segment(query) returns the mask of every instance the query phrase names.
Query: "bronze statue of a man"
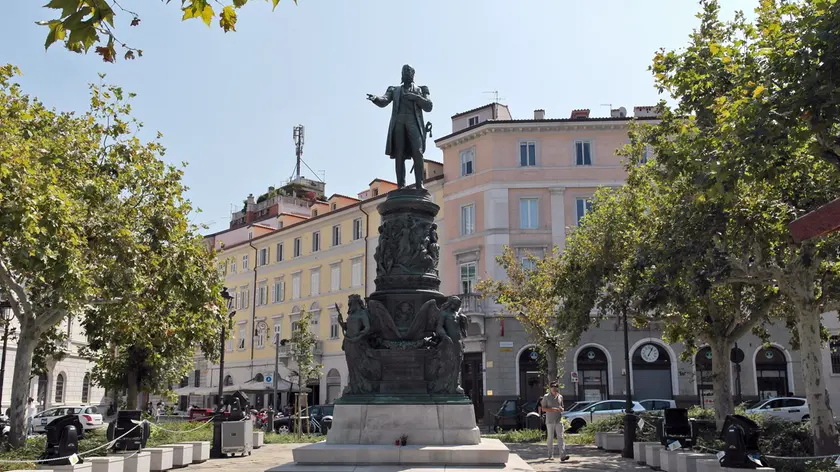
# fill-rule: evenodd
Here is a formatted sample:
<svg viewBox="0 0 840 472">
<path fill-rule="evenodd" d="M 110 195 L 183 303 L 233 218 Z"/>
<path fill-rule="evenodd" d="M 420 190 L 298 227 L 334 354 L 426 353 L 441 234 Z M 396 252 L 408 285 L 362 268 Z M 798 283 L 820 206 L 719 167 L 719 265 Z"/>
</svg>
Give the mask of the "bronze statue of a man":
<svg viewBox="0 0 840 472">
<path fill-rule="evenodd" d="M 390 86 L 382 97 L 368 93 L 367 99 L 382 108 L 393 102 L 385 153 L 395 160 L 397 183 L 399 189 L 405 186 L 405 160 L 413 160 L 416 186 L 417 189 L 423 189 L 424 167 L 424 154 L 426 146 L 426 128 L 424 124 L 423 112 L 431 112 L 433 105 L 429 97 L 429 89 L 425 86 L 415 86 L 414 81 L 415 70 L 407 64 L 402 67 L 402 84 L 398 86 Z"/>
</svg>

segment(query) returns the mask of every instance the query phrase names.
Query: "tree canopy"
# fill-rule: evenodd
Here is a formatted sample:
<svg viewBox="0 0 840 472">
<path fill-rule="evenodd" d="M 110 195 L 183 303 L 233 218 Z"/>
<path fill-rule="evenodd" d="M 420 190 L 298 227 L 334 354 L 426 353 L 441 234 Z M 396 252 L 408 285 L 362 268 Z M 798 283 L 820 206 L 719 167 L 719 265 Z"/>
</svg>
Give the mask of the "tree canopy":
<svg viewBox="0 0 840 472">
<path fill-rule="evenodd" d="M 142 49 L 130 46 L 119 40 L 117 34 L 118 27 L 141 27 L 141 14 L 125 7 L 122 2 L 115 0 L 50 0 L 45 7 L 56 11 L 57 18 L 37 22 L 48 28 L 45 44 L 47 49 L 56 42 L 62 42 L 67 50 L 79 53 L 88 52 L 93 46 L 96 54 L 100 55 L 105 62 L 116 62 L 119 48 L 125 59 L 130 60 L 143 55 Z M 218 17 L 218 26 L 225 32 L 236 32 L 237 11 L 248 3 L 248 0 L 233 0 L 229 2 L 202 0 L 180 0 L 181 20 L 201 19 L 209 28 Z M 272 9 L 276 8 L 281 0 L 264 0 L 272 4 Z M 168 5 L 172 0 L 165 0 Z"/>
<path fill-rule="evenodd" d="M 0 296 L 9 300 L 20 327 L 17 343 L 11 406 L 11 440 L 18 445 L 25 441 L 24 415 L 33 356 L 40 339 L 64 319 L 81 317 L 94 344 L 92 350 L 113 353 L 114 348 L 155 346 L 154 339 L 169 335 L 163 346 L 182 346 L 196 341 L 212 354 L 207 335 L 218 330 L 217 307 L 222 307 L 218 275 L 209 252 L 198 237 L 198 229 L 187 222 L 191 206 L 183 196 L 182 171 L 161 161 L 164 150 L 158 141 L 143 143 L 135 134 L 140 125 L 130 117 L 129 95 L 116 86 L 91 86 L 91 110 L 84 113 L 57 112 L 25 94 L 12 80 L 17 71 L 13 66 L 0 67 Z M 171 351 L 159 351 L 154 355 L 168 357 Z"/>
</svg>

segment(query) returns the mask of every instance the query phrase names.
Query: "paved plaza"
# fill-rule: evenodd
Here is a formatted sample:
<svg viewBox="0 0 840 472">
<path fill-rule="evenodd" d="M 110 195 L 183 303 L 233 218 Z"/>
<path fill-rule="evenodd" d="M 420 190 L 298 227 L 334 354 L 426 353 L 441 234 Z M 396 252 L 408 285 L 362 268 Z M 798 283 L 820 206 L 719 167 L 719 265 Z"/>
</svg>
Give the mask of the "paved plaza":
<svg viewBox="0 0 840 472">
<path fill-rule="evenodd" d="M 634 461 L 622 459 L 619 454 L 607 453 L 590 446 L 570 446 L 566 449 L 572 458 L 563 464 L 556 459 L 549 462 L 546 458 L 546 446 L 538 444 L 507 444 L 513 454 L 517 454 L 529 464 L 535 471 L 612 471 L 651 470 L 646 467 L 637 465 Z M 271 444 L 254 451 L 251 456 L 209 461 L 202 464 L 195 464 L 186 468 L 185 472 L 207 471 L 263 472 L 270 468 L 292 462 L 292 450 L 298 444 Z M 483 470 L 495 470 L 491 468 L 473 468 L 405 466 L 380 467 L 374 468 L 362 466 L 343 468 L 339 466 L 320 467 L 311 470 L 323 471 L 330 470 L 336 472 L 347 470 L 357 472 L 372 470 L 381 471 L 421 471 L 468 470 L 472 471 Z"/>
</svg>

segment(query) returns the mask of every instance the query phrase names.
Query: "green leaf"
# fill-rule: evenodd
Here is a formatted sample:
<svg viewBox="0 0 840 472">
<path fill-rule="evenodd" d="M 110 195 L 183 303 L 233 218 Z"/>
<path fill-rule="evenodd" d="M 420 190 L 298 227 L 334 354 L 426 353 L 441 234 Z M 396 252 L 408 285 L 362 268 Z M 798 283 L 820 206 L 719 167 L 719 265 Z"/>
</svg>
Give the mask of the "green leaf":
<svg viewBox="0 0 840 472">
<path fill-rule="evenodd" d="M 220 16 L 219 24 L 225 32 L 236 31 L 235 26 L 237 19 L 237 14 L 233 6 L 228 5 L 224 7 Z"/>
<path fill-rule="evenodd" d="M 49 4 L 44 5 L 45 8 L 60 9 L 62 10 L 61 17 L 62 18 L 66 17 L 76 11 L 81 6 L 81 2 L 78 0 L 50 0 Z"/>
<path fill-rule="evenodd" d="M 248 0 L 233 0 L 233 4 L 236 8 L 240 8 L 246 4 Z"/>
<path fill-rule="evenodd" d="M 55 42 L 64 40 L 66 32 L 62 23 L 58 20 L 54 20 L 49 23 L 49 32 L 46 39 L 45 45 L 45 49 L 47 49 Z"/>
<path fill-rule="evenodd" d="M 281 0 L 271 0 L 273 5 L 272 10 L 273 11 L 275 10 L 280 1 Z"/>
<path fill-rule="evenodd" d="M 206 25 L 210 26 L 215 13 L 211 6 L 210 6 L 206 0 L 193 0 L 191 4 L 184 6 L 183 10 L 184 14 L 182 20 L 185 20 L 195 18 L 201 18 Z"/>
</svg>

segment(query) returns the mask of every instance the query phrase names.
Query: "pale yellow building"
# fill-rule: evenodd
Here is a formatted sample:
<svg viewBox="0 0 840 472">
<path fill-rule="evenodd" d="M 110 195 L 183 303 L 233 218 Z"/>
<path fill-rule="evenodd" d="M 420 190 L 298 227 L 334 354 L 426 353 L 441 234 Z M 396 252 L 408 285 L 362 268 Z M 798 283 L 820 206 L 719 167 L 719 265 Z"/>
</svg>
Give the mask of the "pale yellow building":
<svg viewBox="0 0 840 472">
<path fill-rule="evenodd" d="M 315 320 L 311 327 L 317 336 L 316 361 L 324 365 L 320 377 L 306 382 L 311 390 L 310 404 L 332 403 L 347 383 L 347 368 L 341 348 L 341 331 L 337 321 L 336 304 L 344 313 L 349 295 L 356 293 L 367 296 L 374 291 L 375 267 L 373 256 L 377 245 L 380 220 L 376 207 L 396 185 L 386 180 L 376 179 L 356 198 L 337 194 L 309 203 L 286 196 L 262 196 L 256 201 L 251 195 L 243 211 L 233 214 L 230 229 L 207 236 L 205 241 L 218 252 L 219 269 L 224 275 L 229 292 L 234 295 L 233 329 L 225 347 L 224 383 L 234 385 L 252 381 L 270 383 L 267 379 L 274 373 L 275 338 L 290 339 L 293 327 L 305 310 L 312 311 Z M 189 380 L 189 387 L 202 387 L 206 394 L 219 386 L 219 366 L 198 358 L 194 374 Z M 436 202 L 442 204 L 442 163 L 426 161 L 427 186 Z M 295 368 L 288 345 L 280 347 L 280 379 L 298 381 L 291 373 Z M 270 395 L 251 394 L 252 406 L 268 406 Z M 212 405 L 211 397 L 205 397 L 203 404 Z M 281 394 L 281 404 L 285 404 L 289 396 Z M 196 397 L 191 397 L 189 403 L 200 403 Z M 443 217 L 442 208 L 438 218 L 440 224 Z"/>
</svg>

